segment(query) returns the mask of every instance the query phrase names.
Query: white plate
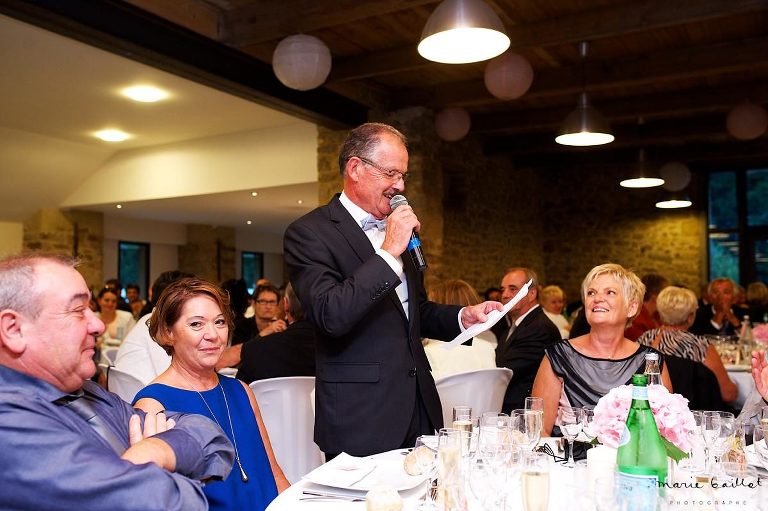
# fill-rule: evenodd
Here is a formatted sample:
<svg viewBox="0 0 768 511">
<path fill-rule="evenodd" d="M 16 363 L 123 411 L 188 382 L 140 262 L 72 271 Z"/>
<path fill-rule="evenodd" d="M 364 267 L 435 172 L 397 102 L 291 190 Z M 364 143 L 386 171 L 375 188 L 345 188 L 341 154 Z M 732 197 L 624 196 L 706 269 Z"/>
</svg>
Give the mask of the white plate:
<svg viewBox="0 0 768 511">
<path fill-rule="evenodd" d="M 414 488 L 424 481 L 423 476 L 410 476 L 404 471 L 403 460 L 404 456 L 396 457 L 376 457 L 374 469 L 362 476 L 358 481 L 348 484 L 336 481 L 333 476 L 334 466 L 328 466 L 333 464 L 333 460 L 327 464 L 317 468 L 302 478 L 312 483 L 326 487 L 365 492 L 377 486 L 388 485 L 399 491 L 404 491 Z"/>
</svg>

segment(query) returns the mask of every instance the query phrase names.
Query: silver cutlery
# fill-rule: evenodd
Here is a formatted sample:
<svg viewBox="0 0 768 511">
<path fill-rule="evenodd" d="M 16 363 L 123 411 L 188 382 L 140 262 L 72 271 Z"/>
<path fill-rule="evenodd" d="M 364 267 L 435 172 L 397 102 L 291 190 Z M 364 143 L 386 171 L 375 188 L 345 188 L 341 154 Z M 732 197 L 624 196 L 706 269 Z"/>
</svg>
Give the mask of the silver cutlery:
<svg viewBox="0 0 768 511">
<path fill-rule="evenodd" d="M 360 502 L 365 501 L 365 498 L 361 496 L 356 496 L 344 494 L 339 494 L 333 493 L 304 490 L 299 500 L 303 501 L 322 500 L 337 500 L 353 502 Z"/>
</svg>

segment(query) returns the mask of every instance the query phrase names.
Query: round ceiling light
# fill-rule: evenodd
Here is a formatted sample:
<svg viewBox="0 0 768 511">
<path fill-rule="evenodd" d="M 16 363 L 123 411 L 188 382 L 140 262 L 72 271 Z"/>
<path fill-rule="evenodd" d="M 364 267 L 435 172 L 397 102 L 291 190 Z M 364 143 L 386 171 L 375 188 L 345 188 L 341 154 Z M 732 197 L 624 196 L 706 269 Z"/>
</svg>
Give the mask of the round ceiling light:
<svg viewBox="0 0 768 511">
<path fill-rule="evenodd" d="M 292 89 L 304 91 L 316 88 L 324 83 L 331 69 L 332 58 L 331 53 L 325 43 L 316 37 L 302 34 L 285 37 L 275 48 L 272 61 L 273 71 L 281 83 Z"/>
</svg>

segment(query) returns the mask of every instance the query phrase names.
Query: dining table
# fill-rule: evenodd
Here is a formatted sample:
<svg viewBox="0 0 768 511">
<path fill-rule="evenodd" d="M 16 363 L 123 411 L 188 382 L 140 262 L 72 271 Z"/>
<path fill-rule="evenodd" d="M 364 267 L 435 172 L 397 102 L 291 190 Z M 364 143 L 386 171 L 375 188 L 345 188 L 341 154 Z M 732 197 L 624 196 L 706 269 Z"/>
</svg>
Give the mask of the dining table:
<svg viewBox="0 0 768 511">
<path fill-rule="evenodd" d="M 755 389 L 755 385 L 751 370 L 751 366 L 742 364 L 738 365 L 730 364 L 726 364 L 725 367 L 731 380 L 738 386 L 738 394 L 732 405 L 737 409 L 741 409 L 744 405 L 749 397 Z"/>
<path fill-rule="evenodd" d="M 424 479 L 417 477 L 410 481 L 404 472 L 398 474 L 395 468 L 401 465 L 409 449 L 398 449 L 366 457 L 376 468 L 346 489 L 313 483 L 314 473 L 321 474 L 323 467 L 319 467 L 278 495 L 267 507 L 267 511 L 362 511 L 367 509 L 365 499 L 367 490 L 388 483 L 392 486 L 401 485 L 399 493 L 403 504 L 402 511 L 416 511 L 423 500 L 426 488 Z M 768 511 L 768 471 L 760 469 L 761 484 L 751 498 L 744 496 L 745 488 L 718 488 L 709 483 L 697 484 L 698 488 L 692 488 L 698 479 L 691 473 L 687 473 L 672 463 L 668 487 L 660 499 L 660 508 L 669 511 L 688 511 L 699 508 L 694 503 L 704 503 L 703 509 L 731 510 L 732 506 L 706 506 L 720 499 L 726 498 L 729 504 L 737 503 L 739 511 L 744 509 Z M 594 478 L 585 460 L 577 463 L 575 468 L 569 468 L 561 462 L 552 461 L 550 468 L 548 510 L 591 511 L 598 509 L 613 509 L 604 505 L 608 492 L 612 490 L 602 477 Z M 507 484 L 505 510 L 524 510 L 519 477 Z M 466 507 L 461 511 L 487 511 L 489 506 L 476 497 L 467 483 L 465 491 Z M 562 459 L 563 455 L 557 440 L 553 438 L 543 438 L 540 444 L 546 444 Z M 748 461 L 756 465 L 755 452 L 749 447 L 747 455 Z M 318 481 L 329 475 L 325 473 L 317 476 Z"/>
</svg>

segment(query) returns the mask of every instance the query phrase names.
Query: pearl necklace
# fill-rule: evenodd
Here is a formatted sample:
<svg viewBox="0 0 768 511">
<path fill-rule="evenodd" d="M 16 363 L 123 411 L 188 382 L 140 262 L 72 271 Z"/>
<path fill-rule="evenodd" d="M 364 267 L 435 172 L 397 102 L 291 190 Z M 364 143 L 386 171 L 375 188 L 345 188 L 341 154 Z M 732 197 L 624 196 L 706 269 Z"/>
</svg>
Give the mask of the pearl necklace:
<svg viewBox="0 0 768 511">
<path fill-rule="evenodd" d="M 217 385 L 221 392 L 223 397 L 227 413 L 227 416 L 232 436 L 232 441 L 235 452 L 235 459 L 240 471 L 241 479 L 243 483 L 247 483 L 249 479 L 245 471 L 241 462 L 235 436 L 226 393 L 218 380 L 217 381 Z M 190 386 L 198 395 L 219 427 L 223 430 L 223 427 L 222 427 L 213 411 L 203 396 L 202 393 L 195 389 L 189 380 L 182 374 L 180 373 Z"/>
</svg>

